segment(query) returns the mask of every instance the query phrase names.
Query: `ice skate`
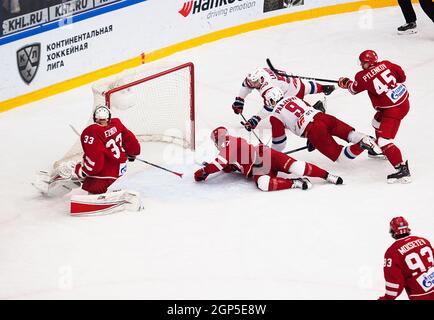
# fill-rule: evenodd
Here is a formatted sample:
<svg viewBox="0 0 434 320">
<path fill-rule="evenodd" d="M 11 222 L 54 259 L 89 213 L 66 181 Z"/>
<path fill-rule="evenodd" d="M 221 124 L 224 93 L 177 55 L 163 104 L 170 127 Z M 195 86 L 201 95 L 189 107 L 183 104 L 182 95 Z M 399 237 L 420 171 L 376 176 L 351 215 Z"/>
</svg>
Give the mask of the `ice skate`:
<svg viewBox="0 0 434 320">
<path fill-rule="evenodd" d="M 296 179 L 292 179 L 293 183 L 292 188 L 299 188 L 303 190 L 307 190 L 312 188 L 312 184 L 309 179 L 305 178 L 298 178 Z"/>
<path fill-rule="evenodd" d="M 375 139 L 369 136 L 365 136 L 359 143 L 359 144 L 362 149 L 369 150 L 374 153 L 379 154 L 383 153 L 382 152 L 381 148 L 376 144 Z"/>
<path fill-rule="evenodd" d="M 410 172 L 408 166 L 408 161 L 406 161 L 405 164 L 400 164 L 397 168 L 396 166 L 397 172 L 394 173 L 387 176 L 387 182 L 391 184 L 396 183 L 410 183 L 411 181 L 411 177 Z"/>
<path fill-rule="evenodd" d="M 343 179 L 341 177 L 328 173 L 326 177 L 326 181 L 333 184 L 338 185 L 342 185 L 343 183 Z"/>
<path fill-rule="evenodd" d="M 407 23 L 399 27 L 398 28 L 398 34 L 401 35 L 409 34 L 413 34 L 417 33 L 417 27 L 416 22 L 409 22 L 411 23 Z"/>
</svg>

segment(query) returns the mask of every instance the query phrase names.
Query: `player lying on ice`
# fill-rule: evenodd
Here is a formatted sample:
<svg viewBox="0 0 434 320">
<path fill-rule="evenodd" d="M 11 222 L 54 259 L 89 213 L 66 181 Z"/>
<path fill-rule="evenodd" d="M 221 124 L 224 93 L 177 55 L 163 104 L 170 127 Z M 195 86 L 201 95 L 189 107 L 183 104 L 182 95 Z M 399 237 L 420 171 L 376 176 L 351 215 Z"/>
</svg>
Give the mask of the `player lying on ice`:
<svg viewBox="0 0 434 320">
<path fill-rule="evenodd" d="M 265 100 L 274 110 L 270 117 L 270 121 L 272 128 L 272 147 L 277 150 L 283 150 L 287 143 L 286 128 L 296 135 L 307 139 L 310 152 L 316 149 L 334 162 L 354 159 L 365 150 L 372 150 L 376 153 L 382 153 L 380 149 L 373 138 L 363 133 L 357 131 L 351 126 L 331 115 L 319 111 L 310 106 L 307 102 L 295 96 L 284 96 L 283 92 L 277 88 L 273 88 L 265 93 Z M 352 144 L 344 147 L 335 141 L 334 137 L 337 137 Z M 246 129 L 249 129 L 248 123 L 244 123 Z"/>
<path fill-rule="evenodd" d="M 195 172 L 194 177 L 196 181 L 204 181 L 211 174 L 223 171 L 228 173 L 233 172 L 240 172 L 247 178 L 253 178 L 258 188 L 263 191 L 271 191 L 298 188 L 305 190 L 311 188 L 312 185 L 308 178 L 295 178 L 291 179 L 276 176 L 281 172 L 289 174 L 292 173 L 300 177 L 306 176 L 311 177 L 317 177 L 334 184 L 343 184 L 343 178 L 333 175 L 313 164 L 302 161 L 298 161 L 287 155 L 262 144 L 254 146 L 241 137 L 230 136 L 225 127 L 218 127 L 212 131 L 211 138 L 219 151 L 219 154 L 215 160 Z"/>
<path fill-rule="evenodd" d="M 125 174 L 127 167 L 127 160 L 134 161 L 136 156 L 140 154 L 140 145 L 134 134 L 124 126 L 119 118 L 111 118 L 111 111 L 105 106 L 100 106 L 95 109 L 93 116 L 94 123 L 88 126 L 82 133 L 80 138 L 83 154 L 81 161 L 66 161 L 55 167 L 50 173 L 42 172 L 38 179 L 33 185 L 45 195 L 50 196 L 62 196 L 79 187 L 83 190 L 89 192 L 71 196 L 71 215 L 94 214 L 105 214 L 123 210 L 140 210 L 140 198 L 137 192 L 125 190 L 121 190 L 108 192 L 108 188 L 120 177 Z"/>
</svg>

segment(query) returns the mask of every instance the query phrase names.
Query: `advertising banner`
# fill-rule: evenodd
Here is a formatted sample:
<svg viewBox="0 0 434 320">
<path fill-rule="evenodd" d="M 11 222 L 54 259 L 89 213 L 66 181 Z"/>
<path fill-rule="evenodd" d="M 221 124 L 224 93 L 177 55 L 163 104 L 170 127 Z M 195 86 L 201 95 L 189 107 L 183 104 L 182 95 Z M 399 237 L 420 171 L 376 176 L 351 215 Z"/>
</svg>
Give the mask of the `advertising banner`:
<svg viewBox="0 0 434 320">
<path fill-rule="evenodd" d="M 331 5 L 353 2 L 346 0 L 158 0 L 98 0 L 50 1 L 45 3 L 51 5 L 5 19 L 2 24 L 2 39 L 0 36 L 0 55 L 2 59 L 2 72 L 0 76 L 0 102 L 57 84 L 133 58 L 151 52 L 200 37 L 206 42 L 206 36 L 219 31 L 269 18 Z"/>
</svg>

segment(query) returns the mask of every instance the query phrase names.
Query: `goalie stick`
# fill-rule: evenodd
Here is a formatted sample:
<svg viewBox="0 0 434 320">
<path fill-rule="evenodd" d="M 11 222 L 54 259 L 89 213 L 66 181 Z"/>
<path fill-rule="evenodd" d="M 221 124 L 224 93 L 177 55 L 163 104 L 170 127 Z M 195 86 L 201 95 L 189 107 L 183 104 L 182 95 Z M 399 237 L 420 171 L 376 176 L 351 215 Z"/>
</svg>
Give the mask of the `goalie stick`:
<svg viewBox="0 0 434 320">
<path fill-rule="evenodd" d="M 298 78 L 302 79 L 318 81 L 334 83 L 338 83 L 340 81 L 327 79 L 316 78 L 301 76 L 293 75 L 289 75 L 285 72 L 280 70 L 277 70 L 272 64 L 269 58 L 266 59 L 267 64 L 273 72 L 281 76 L 283 76 L 287 78 Z"/>
<path fill-rule="evenodd" d="M 183 175 L 183 173 L 179 173 L 168 169 L 155 164 L 149 162 L 145 160 L 138 158 L 135 159 L 139 161 L 155 167 L 166 171 L 174 174 L 180 177 L 181 179 Z"/>
<path fill-rule="evenodd" d="M 183 174 L 184 173 L 181 173 L 175 172 L 157 165 L 149 162 L 145 160 L 137 158 L 136 159 L 136 160 L 158 168 L 172 173 L 182 178 Z M 69 124 L 70 128 L 80 137 L 80 133 L 77 131 L 73 125 Z"/>
</svg>

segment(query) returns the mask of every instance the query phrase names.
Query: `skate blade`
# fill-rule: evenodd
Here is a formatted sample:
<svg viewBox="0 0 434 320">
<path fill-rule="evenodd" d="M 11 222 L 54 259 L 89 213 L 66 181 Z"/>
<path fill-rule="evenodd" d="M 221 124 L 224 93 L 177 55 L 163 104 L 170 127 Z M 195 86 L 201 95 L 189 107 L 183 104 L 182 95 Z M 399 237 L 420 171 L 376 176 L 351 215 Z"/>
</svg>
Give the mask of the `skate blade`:
<svg viewBox="0 0 434 320">
<path fill-rule="evenodd" d="M 368 153 L 368 157 L 372 159 L 385 160 L 387 160 L 387 157 L 386 156 L 382 154 L 376 155 L 369 155 Z"/>
<path fill-rule="evenodd" d="M 408 30 L 406 31 L 399 31 L 397 32 L 399 36 L 400 35 L 405 35 L 416 34 L 417 32 L 417 30 Z"/>
<path fill-rule="evenodd" d="M 411 177 L 404 177 L 402 178 L 397 179 L 395 178 L 391 179 L 387 179 L 387 183 L 390 184 L 395 184 L 399 183 L 404 184 L 408 184 L 412 182 Z"/>
</svg>

